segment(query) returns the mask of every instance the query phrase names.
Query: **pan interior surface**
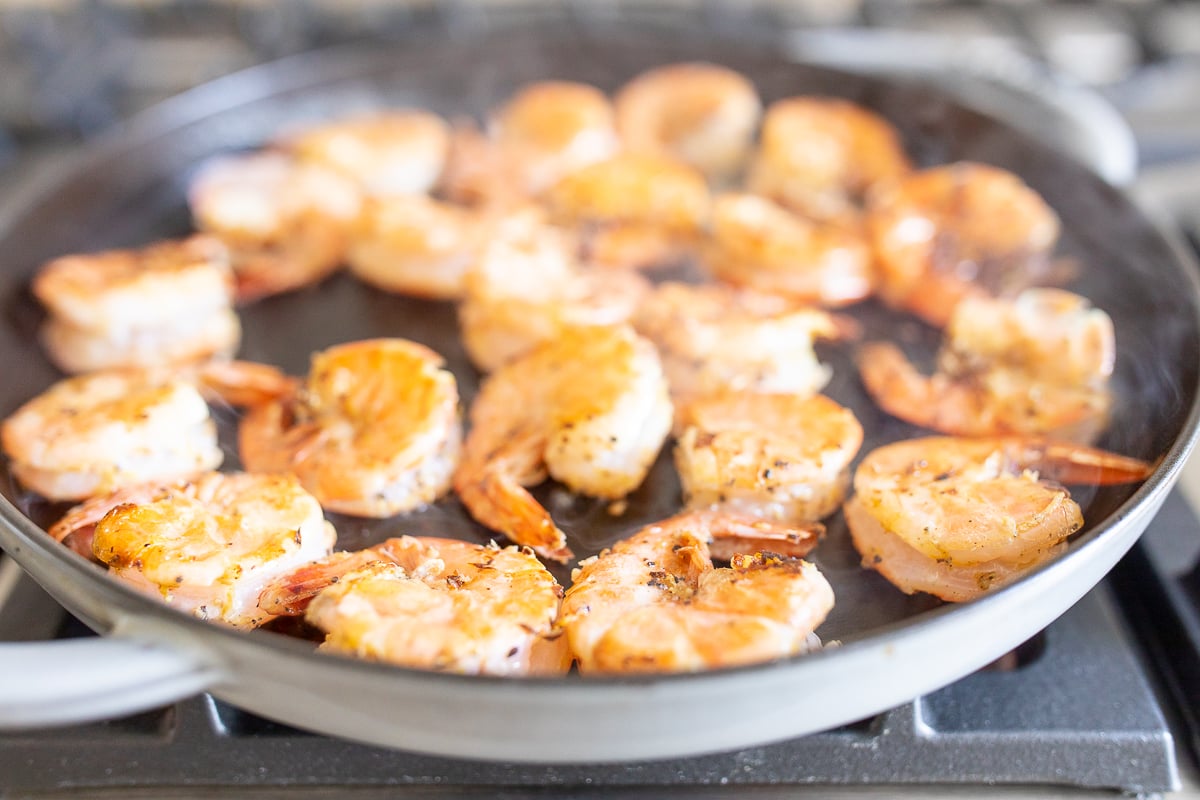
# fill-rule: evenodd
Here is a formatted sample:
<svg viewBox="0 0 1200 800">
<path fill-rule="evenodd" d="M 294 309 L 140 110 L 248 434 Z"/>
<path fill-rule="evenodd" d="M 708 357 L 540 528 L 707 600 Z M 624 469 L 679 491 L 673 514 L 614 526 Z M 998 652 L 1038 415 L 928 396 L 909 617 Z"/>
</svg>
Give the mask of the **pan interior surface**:
<svg viewBox="0 0 1200 800">
<path fill-rule="evenodd" d="M 590 31 L 586 35 L 530 29 L 505 34 L 322 53 L 252 70 L 180 97 L 94 147 L 64 183 L 0 223 L 0 296 L 5 316 L 0 331 L 0 413 L 7 415 L 60 377 L 38 348 L 38 328 L 44 318 L 27 286 L 40 264 L 63 253 L 136 246 L 191 230 L 184 196 L 190 175 L 210 156 L 257 147 L 281 130 L 349 113 L 388 107 L 422 107 L 451 118 L 483 116 L 526 82 L 550 78 L 585 81 L 611 92 L 645 68 L 675 61 L 708 60 L 741 70 L 754 82 L 766 102 L 798 94 L 842 96 L 878 111 L 899 129 L 910 156 L 921 166 L 971 159 L 1011 169 L 1042 194 L 1064 221 L 1058 255 L 1077 264 L 1070 287 L 1113 316 L 1117 337 L 1114 422 L 1099 445 L 1153 462 L 1180 444 L 1195 402 L 1198 364 L 1195 289 L 1169 248 L 1125 198 L 1077 164 L 927 87 L 845 74 L 798 64 L 732 44 Z M 314 286 L 239 309 L 245 332 L 239 357 L 273 364 L 303 375 L 313 352 L 340 342 L 383 336 L 411 338 L 440 352 L 458 379 L 464 405 L 472 400 L 480 380 L 461 346 L 454 306 L 384 294 L 341 274 Z M 833 585 L 837 603 L 819 632 L 824 641 L 868 642 L 931 618 L 972 612 L 969 606 L 949 610 L 929 595 L 904 596 L 876 573 L 862 569 L 840 514 L 829 520 L 828 537 L 810 556 Z M 682 506 L 669 444 L 623 514 L 614 517 L 606 502 L 579 497 L 550 482 L 537 490 L 581 559 Z M 421 512 L 377 521 L 329 514 L 339 533 L 339 548 L 356 549 L 403 534 L 443 536 L 487 543 L 494 535 L 471 520 L 455 498 L 448 498 Z M 862 451 L 924 433 L 881 412 L 864 392 L 851 361 L 850 345 L 818 346 L 835 375 L 825 393 L 855 411 L 867 433 Z M 871 300 L 846 310 L 863 328 L 863 340 L 892 339 L 925 358 L 933 356 L 941 334 Z M 1067 579 L 1074 554 L 1118 521 L 1138 487 L 1118 485 L 1077 493 L 1087 523 L 1054 573 Z M 0 484 L 3 495 L 39 526 L 47 527 L 65 509 L 24 493 L 6 472 Z M 227 469 L 238 468 L 234 415 L 218 415 Z M 569 568 L 555 568 L 559 582 L 569 582 Z M 978 643 L 962 643 L 986 651 L 986 625 Z M 272 633 L 245 637 L 270 642 Z M 567 680 L 585 690 L 588 681 Z"/>
</svg>

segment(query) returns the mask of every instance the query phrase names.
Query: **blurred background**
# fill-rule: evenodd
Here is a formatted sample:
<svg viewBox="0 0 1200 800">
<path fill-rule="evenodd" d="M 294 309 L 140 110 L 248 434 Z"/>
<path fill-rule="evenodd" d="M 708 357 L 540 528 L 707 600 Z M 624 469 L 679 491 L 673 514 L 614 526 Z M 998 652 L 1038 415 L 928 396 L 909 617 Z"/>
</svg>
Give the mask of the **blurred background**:
<svg viewBox="0 0 1200 800">
<path fill-rule="evenodd" d="M 1065 80 L 1093 88 L 1122 112 L 1136 135 L 1142 163 L 1147 166 L 1200 155 L 1200 0 L 1108 0 L 1104 2 L 1037 2 L 1012 0 L 793 0 L 789 2 L 688 0 L 648 3 L 596 0 L 403 2 L 396 0 L 107 0 L 0 0 L 0 168 L 27 148 L 50 140 L 69 141 L 102 129 L 140 109 L 204 81 L 253 64 L 324 45 L 363 38 L 403 37 L 416 26 L 443 27 L 451 31 L 512 21 L 524 15 L 561 17 L 568 24 L 587 24 L 590 19 L 618 16 L 640 23 L 668 25 L 681 15 L 715 30 L 753 26 L 787 35 L 853 28 L 941 35 L 965 48 L 983 48 L 990 53 L 1013 52 L 1048 65 Z"/>
</svg>

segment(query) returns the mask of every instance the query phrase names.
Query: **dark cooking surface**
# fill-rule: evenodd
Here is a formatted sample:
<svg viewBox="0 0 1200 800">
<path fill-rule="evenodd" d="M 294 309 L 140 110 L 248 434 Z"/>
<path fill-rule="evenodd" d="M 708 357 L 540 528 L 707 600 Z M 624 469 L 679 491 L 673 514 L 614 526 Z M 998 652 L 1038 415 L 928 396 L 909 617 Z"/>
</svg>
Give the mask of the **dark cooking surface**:
<svg viewBox="0 0 1200 800">
<path fill-rule="evenodd" d="M 1192 292 L 1164 246 L 1119 194 L 1089 173 L 994 121 L 956 105 L 934 91 L 747 55 L 743 46 L 714 52 L 712 42 L 680 35 L 670 41 L 597 25 L 584 33 L 553 28 L 394 49 L 339 51 L 233 77 L 168 105 L 125 137 L 110 139 L 65 188 L 36 204 L 0 234 L 6 269 L 0 277 L 0 359 L 7 377 L 0 389 L 0 414 L 7 414 L 58 377 L 35 345 L 40 314 L 25 288 L 30 274 L 45 259 L 66 252 L 134 245 L 188 230 L 182 197 L 188 174 L 209 154 L 255 146 L 282 125 L 378 106 L 419 105 L 447 115 L 481 114 L 526 81 L 549 77 L 581 79 L 611 90 L 647 66 L 677 60 L 708 57 L 748 72 L 767 100 L 805 91 L 846 96 L 877 109 L 899 126 L 909 151 L 923 165 L 969 158 L 1005 166 L 1024 176 L 1063 217 L 1065 231 L 1059 252 L 1079 265 L 1074 288 L 1114 316 L 1118 337 L 1115 424 L 1103 445 L 1133 455 L 1155 460 L 1175 438 L 1192 403 L 1198 363 Z M 444 353 L 468 399 L 478 378 L 464 359 L 451 308 L 385 295 L 342 275 L 319 286 L 247 307 L 242 312 L 246 335 L 240 355 L 302 372 L 313 349 L 368 336 L 408 336 Z M 927 596 L 907 597 L 861 567 L 837 517 L 814 559 L 834 585 L 838 603 L 820 634 L 849 641 L 888 623 L 903 621 L 938 604 Z M 649 520 L 661 518 L 678 508 L 678 483 L 665 453 L 623 517 L 610 517 L 603 503 L 573 498 L 549 484 L 538 492 L 565 529 L 578 556 L 586 556 Z M 343 547 L 357 547 L 401 532 L 449 535 L 484 541 L 491 535 L 468 519 L 455 500 L 445 500 L 423 514 L 374 522 L 336 518 Z M 868 433 L 864 452 L 881 443 L 913 435 L 917 430 L 886 417 L 866 398 L 849 363 L 848 346 L 822 347 L 836 374 L 827 394 L 855 409 Z M 939 338 L 930 329 L 870 302 L 850 310 L 871 337 L 893 338 L 927 356 Z M 1135 491 L 1133 486 L 1077 492 L 1090 526 L 1110 514 Z M 22 495 L 8 482 L 3 491 L 42 525 L 58 513 Z"/>
</svg>

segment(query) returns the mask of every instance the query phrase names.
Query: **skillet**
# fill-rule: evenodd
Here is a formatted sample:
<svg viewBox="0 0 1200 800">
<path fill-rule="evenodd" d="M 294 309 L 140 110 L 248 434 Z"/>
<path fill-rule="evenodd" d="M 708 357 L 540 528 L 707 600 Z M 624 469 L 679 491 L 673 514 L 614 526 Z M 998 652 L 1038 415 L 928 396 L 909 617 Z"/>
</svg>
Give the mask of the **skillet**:
<svg viewBox="0 0 1200 800">
<path fill-rule="evenodd" d="M 854 75 L 788 62 L 765 42 L 750 46 L 593 25 L 586 31 L 528 27 L 497 34 L 456 33 L 402 44 L 326 51 L 252 69 L 185 94 L 90 147 L 55 186 L 0 220 L 0 370 L 0 414 L 5 415 L 59 378 L 35 343 L 42 314 L 28 291 L 29 278 L 43 261 L 64 253 L 136 245 L 189 231 L 184 195 L 189 175 L 208 156 L 257 146 L 283 127 L 382 106 L 421 106 L 450 117 L 483 114 L 526 81 L 548 78 L 583 80 L 611 91 L 646 67 L 682 60 L 714 60 L 747 73 L 767 101 L 800 93 L 840 95 L 875 109 L 898 126 L 910 155 L 922 166 L 969 158 L 1011 169 L 1038 190 L 1064 219 L 1060 254 L 1078 264 L 1070 286 L 1114 317 L 1118 342 L 1115 421 L 1099 445 L 1159 463 L 1143 485 L 1075 490 L 1087 521 L 1065 556 L 1005 588 L 964 606 L 944 605 L 926 595 L 906 596 L 859 565 L 840 516 L 831 519 L 829 535 L 811 557 L 832 582 L 838 603 L 818 634 L 841 644 L 807 656 L 696 675 L 619 678 L 501 679 L 434 674 L 319 654 L 306 642 L 268 631 L 238 632 L 190 618 L 108 579 L 100 569 L 50 540 L 42 530 L 64 510 L 24 493 L 7 474 L 0 475 L 0 545 L 73 613 L 106 638 L 0 647 L 0 724 L 15 727 L 77 721 L 135 712 L 204 690 L 240 707 L 302 728 L 393 747 L 448 756 L 545 762 L 613 761 L 693 755 L 762 743 L 853 722 L 953 681 L 1010 650 L 1051 622 L 1101 579 L 1151 521 L 1196 439 L 1200 320 L 1196 275 L 1123 196 L 1074 161 L 922 85 Z M 444 355 L 468 401 L 479 383 L 458 342 L 452 306 L 383 295 L 343 276 L 241 309 L 245 333 L 240 355 L 302 374 L 314 349 L 371 336 L 404 336 L 429 344 Z M 667 449 L 621 518 L 549 484 L 540 490 L 580 558 L 679 508 L 679 490 Z M 354 549 L 402 533 L 489 539 L 452 498 L 416 515 L 373 522 L 333 516 L 342 548 Z M 868 434 L 863 450 L 922 433 L 877 411 L 859 384 L 845 346 L 820 350 L 836 375 L 826 393 L 855 410 Z M 869 301 L 851 310 L 869 338 L 899 339 L 910 352 L 931 356 L 938 333 Z M 236 468 L 232 417 L 220 419 L 228 468 Z"/>
</svg>

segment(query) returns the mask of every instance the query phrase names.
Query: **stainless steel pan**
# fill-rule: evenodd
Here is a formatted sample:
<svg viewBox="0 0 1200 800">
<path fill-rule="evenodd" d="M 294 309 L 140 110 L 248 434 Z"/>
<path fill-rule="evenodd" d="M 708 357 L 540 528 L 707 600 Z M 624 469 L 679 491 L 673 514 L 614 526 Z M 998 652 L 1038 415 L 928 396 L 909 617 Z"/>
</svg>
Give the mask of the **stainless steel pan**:
<svg viewBox="0 0 1200 800">
<path fill-rule="evenodd" d="M 839 518 L 813 557 L 834 585 L 838 605 L 819 633 L 842 646 L 765 665 L 697 675 L 614 679 L 496 679 L 433 674 L 317 654 L 309 643 L 266 631 L 241 633 L 192 619 L 120 585 L 46 536 L 42 529 L 60 513 L 0 475 L 0 545 L 72 612 L 107 637 L 94 640 L 0 647 L 0 722 L 13 727 L 126 713 L 204 690 L 251 711 L 305 728 L 405 749 L 469 757 L 551 762 L 653 758 L 721 750 L 789 737 L 854 721 L 946 684 L 1014 647 L 1054 619 L 1104 576 L 1152 519 L 1195 439 L 1200 333 L 1196 276 L 1120 193 L 1074 162 L 923 86 L 857 76 L 791 63 L 763 42 L 748 44 L 591 26 L 584 33 L 553 28 L 419 39 L 387 47 L 334 51 L 254 69 L 181 96 L 92 147 L 56 186 L 0 221 L 0 370 L 0 413 L 6 414 L 58 378 L 35 343 L 41 315 L 26 286 L 41 262 L 61 253 L 133 245 L 189 230 L 183 195 L 189 174 L 208 155 L 257 145 L 280 127 L 365 108 L 416 104 L 450 116 L 484 113 L 524 82 L 551 77 L 584 80 L 611 90 L 647 66 L 686 59 L 711 59 L 747 72 L 767 100 L 805 92 L 845 96 L 875 108 L 898 125 L 913 156 L 924 165 L 970 158 L 1011 168 L 1043 194 L 1064 220 L 1061 254 L 1079 261 L 1075 288 L 1113 316 L 1117 329 L 1116 412 L 1103 446 L 1161 463 L 1144 485 L 1080 491 L 1087 524 L 1064 557 L 1009 587 L 962 607 L 902 594 L 860 565 Z M 302 373 L 313 349 L 377 334 L 407 336 L 444 353 L 469 400 L 478 382 L 459 345 L 452 307 L 383 295 L 340 275 L 322 285 L 245 308 L 245 356 Z M 619 519 L 588 500 L 557 497 L 556 513 L 581 558 L 679 506 L 678 483 L 665 455 Z M 400 533 L 450 535 L 482 542 L 490 538 L 451 499 L 419 515 L 374 522 L 335 517 L 342 547 L 355 548 Z M 869 434 L 864 450 L 918 432 L 878 411 L 862 391 L 844 347 L 823 351 L 836 373 L 828 393 L 856 410 Z M 932 353 L 938 334 L 871 302 L 852 310 L 870 336 L 887 336 Z M 235 420 L 222 421 L 227 443 Z"/>
</svg>

